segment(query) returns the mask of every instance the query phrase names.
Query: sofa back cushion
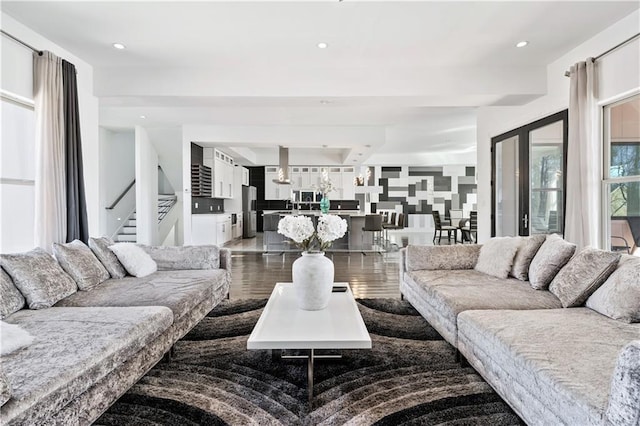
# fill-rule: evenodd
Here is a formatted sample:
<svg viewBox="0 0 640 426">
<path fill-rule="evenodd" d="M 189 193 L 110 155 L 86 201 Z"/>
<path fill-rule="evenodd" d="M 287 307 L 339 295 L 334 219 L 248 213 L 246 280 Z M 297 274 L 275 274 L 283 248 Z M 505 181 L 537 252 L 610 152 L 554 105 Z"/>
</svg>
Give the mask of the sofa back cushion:
<svg viewBox="0 0 640 426">
<path fill-rule="evenodd" d="M 39 247 L 26 253 L 10 254 L 0 254 L 0 264 L 11 277 L 15 285 L 23 295 L 31 309 L 41 309 L 50 307 L 60 300 L 76 292 L 78 287 L 75 282 L 60 266 L 49 253 Z"/>
<path fill-rule="evenodd" d="M 552 280 L 560 270 L 571 258 L 575 252 L 576 248 L 575 244 L 564 241 L 558 234 L 549 234 L 532 260 L 529 270 L 529 278 L 531 286 L 535 289 L 543 290 L 547 289 Z"/>
<path fill-rule="evenodd" d="M 85 245 L 82 241 L 76 240 L 65 244 L 53 243 L 53 249 L 54 255 L 62 267 L 74 280 L 80 290 L 89 290 L 108 279 L 110 275 L 109 273 L 93 253 L 89 247 Z"/>
<path fill-rule="evenodd" d="M 499 278 L 506 279 L 511 271 L 516 253 L 520 245 L 521 240 L 517 237 L 499 237 L 488 240 L 482 247 L 477 262 L 474 269 L 479 272 Z"/>
<path fill-rule="evenodd" d="M 406 264 L 405 266 L 407 271 L 425 270 L 456 270 L 473 269 L 477 262 L 481 246 L 477 245 L 428 246 L 414 245 L 409 245 L 406 249 Z"/>
<path fill-rule="evenodd" d="M 631 342 L 622 349 L 618 356 L 612 380 L 609 400 L 606 415 L 611 425 L 624 426 L 636 426 L 640 424 L 640 340 L 636 340 Z"/>
<path fill-rule="evenodd" d="M 586 306 L 610 318 L 630 323 L 635 323 L 640 322 L 640 258 L 634 257 L 633 259 L 629 258 L 620 261 L 618 267 L 598 289 L 587 299 Z"/>
<path fill-rule="evenodd" d="M 158 270 L 162 271 L 167 270 L 190 270 L 213 269 L 219 269 L 220 265 L 220 251 L 218 247 L 214 245 L 188 246 L 150 246 L 138 244 L 156 262 Z"/>
<path fill-rule="evenodd" d="M 4 270 L 0 268 L 0 319 L 3 319 L 15 312 L 16 312 L 23 308 L 25 304 L 25 300 L 23 296 L 13 283 L 9 275 Z"/>
<path fill-rule="evenodd" d="M 112 278 L 119 279 L 125 277 L 127 273 L 125 269 L 116 256 L 116 255 L 108 248 L 114 244 L 113 240 L 107 237 L 102 237 L 98 238 L 89 238 L 89 246 L 93 252 L 109 273 Z"/>
<path fill-rule="evenodd" d="M 129 274 L 136 277 L 142 277 L 147 276 L 157 271 L 157 265 L 149 255 L 140 247 L 132 243 L 117 243 L 109 247 L 114 252 Z"/>
<path fill-rule="evenodd" d="M 546 239 L 546 235 L 541 234 L 524 237 L 520 237 L 520 244 L 517 251 L 510 274 L 512 276 L 522 281 L 529 281 L 529 271 L 530 265 L 535 255 Z"/>
<path fill-rule="evenodd" d="M 620 258 L 620 254 L 589 247 L 586 247 L 573 257 L 557 274 L 549 286 L 549 290 L 560 299 L 564 307 L 574 307 L 582 305 L 588 297 L 600 287 L 615 269 Z"/>
</svg>

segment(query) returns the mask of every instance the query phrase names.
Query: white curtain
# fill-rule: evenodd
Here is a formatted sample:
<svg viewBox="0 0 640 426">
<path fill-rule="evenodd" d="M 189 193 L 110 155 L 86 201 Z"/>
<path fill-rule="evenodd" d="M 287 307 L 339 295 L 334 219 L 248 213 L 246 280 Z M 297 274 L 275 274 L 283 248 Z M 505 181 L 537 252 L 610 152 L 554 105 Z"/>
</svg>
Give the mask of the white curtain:
<svg viewBox="0 0 640 426">
<path fill-rule="evenodd" d="M 35 225 L 35 245 L 52 252 L 52 242 L 65 242 L 67 222 L 66 213 L 66 195 L 64 125 L 63 100 L 63 84 L 61 59 L 48 51 L 41 54 L 34 53 L 34 92 L 36 128 Z"/>
<path fill-rule="evenodd" d="M 600 144 L 600 139 L 597 133 L 597 106 L 595 98 L 596 86 L 596 70 L 593 58 L 589 58 L 584 62 L 579 62 L 570 68 L 570 90 L 568 147 L 567 160 L 566 216 L 565 223 L 565 239 L 576 244 L 578 249 L 588 246 L 598 247 L 600 243 Z"/>
</svg>

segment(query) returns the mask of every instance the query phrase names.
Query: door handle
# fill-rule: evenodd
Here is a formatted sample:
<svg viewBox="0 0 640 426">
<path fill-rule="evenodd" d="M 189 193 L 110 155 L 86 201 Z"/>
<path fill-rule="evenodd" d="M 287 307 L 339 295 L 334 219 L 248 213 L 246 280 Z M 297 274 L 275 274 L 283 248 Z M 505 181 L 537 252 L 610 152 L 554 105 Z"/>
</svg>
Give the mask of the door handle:
<svg viewBox="0 0 640 426">
<path fill-rule="evenodd" d="M 523 227 L 526 229 L 528 229 L 528 215 L 526 212 L 523 216 L 522 220 L 523 222 Z"/>
</svg>

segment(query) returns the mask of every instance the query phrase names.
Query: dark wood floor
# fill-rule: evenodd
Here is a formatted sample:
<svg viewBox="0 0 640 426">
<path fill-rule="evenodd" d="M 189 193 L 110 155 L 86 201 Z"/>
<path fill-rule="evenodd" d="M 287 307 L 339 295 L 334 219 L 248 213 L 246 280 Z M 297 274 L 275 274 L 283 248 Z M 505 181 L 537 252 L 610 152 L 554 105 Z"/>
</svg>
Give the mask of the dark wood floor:
<svg viewBox="0 0 640 426">
<path fill-rule="evenodd" d="M 356 298 L 376 298 L 381 297 L 400 298 L 398 262 L 399 256 L 397 252 L 381 254 L 370 253 L 366 256 L 359 253 L 335 253 L 326 255 L 334 261 L 336 282 L 349 282 Z M 271 293 L 276 282 L 291 282 L 291 264 L 300 255 L 296 253 L 287 253 L 283 255 L 264 255 L 260 253 L 250 253 L 234 252 L 232 256 L 232 282 L 230 293 L 231 299 L 246 298 L 267 298 Z"/>
</svg>

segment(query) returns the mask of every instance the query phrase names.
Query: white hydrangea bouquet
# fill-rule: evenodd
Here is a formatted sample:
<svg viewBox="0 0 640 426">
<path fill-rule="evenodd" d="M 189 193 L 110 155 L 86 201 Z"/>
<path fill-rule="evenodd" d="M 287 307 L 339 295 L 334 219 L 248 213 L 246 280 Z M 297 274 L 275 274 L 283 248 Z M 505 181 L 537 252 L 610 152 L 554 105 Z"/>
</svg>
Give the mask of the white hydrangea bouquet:
<svg viewBox="0 0 640 426">
<path fill-rule="evenodd" d="M 286 216 L 281 219 L 278 224 L 278 233 L 290 238 L 298 247 L 304 251 L 324 251 L 330 247 L 333 241 L 344 236 L 347 230 L 347 221 L 335 215 L 328 215 L 322 214 L 318 220 L 317 231 L 314 227 L 312 219 L 308 216 Z"/>
</svg>

